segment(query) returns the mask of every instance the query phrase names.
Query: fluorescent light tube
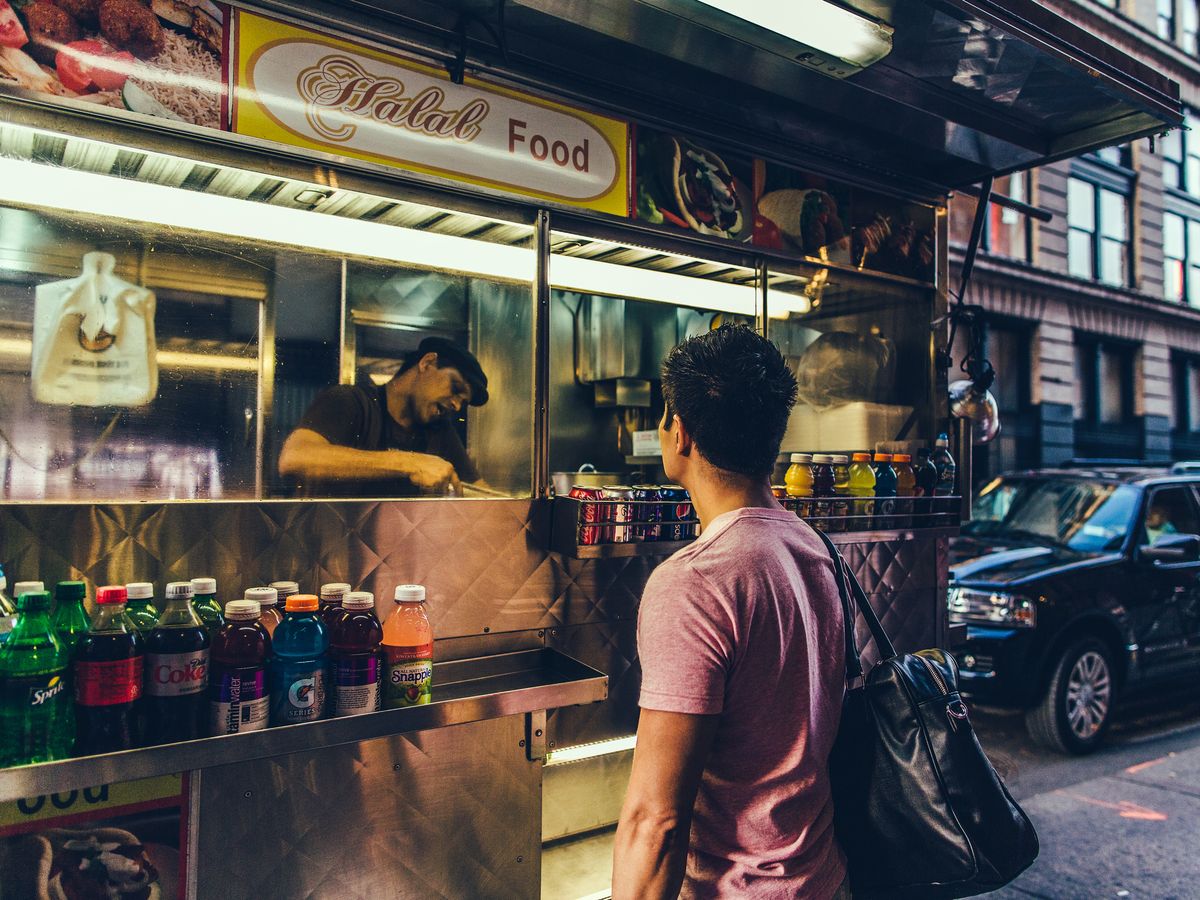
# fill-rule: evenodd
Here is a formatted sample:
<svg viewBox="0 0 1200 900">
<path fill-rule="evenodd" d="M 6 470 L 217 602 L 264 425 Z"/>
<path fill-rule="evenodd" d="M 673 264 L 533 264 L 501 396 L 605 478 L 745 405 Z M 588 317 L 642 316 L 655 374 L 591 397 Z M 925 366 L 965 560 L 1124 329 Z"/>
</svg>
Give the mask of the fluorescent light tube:
<svg viewBox="0 0 1200 900">
<path fill-rule="evenodd" d="M 636 734 L 622 737 L 557 749 L 547 753 L 544 764 L 548 766 L 580 761 L 627 751 L 634 749 L 636 742 Z"/>
<path fill-rule="evenodd" d="M 892 29 L 887 25 L 874 21 L 846 8 L 821 0 L 698 0 L 708 6 L 821 52 L 829 54 L 858 67 L 866 67 L 886 57 L 892 48 Z"/>
<path fill-rule="evenodd" d="M 670 303 L 674 305 L 699 308 L 753 317 L 756 311 L 756 292 L 755 287 L 674 274 L 630 266 L 626 266 L 578 257 L 553 255 L 550 267 L 550 282 L 553 287 L 586 293 Z"/>
</svg>

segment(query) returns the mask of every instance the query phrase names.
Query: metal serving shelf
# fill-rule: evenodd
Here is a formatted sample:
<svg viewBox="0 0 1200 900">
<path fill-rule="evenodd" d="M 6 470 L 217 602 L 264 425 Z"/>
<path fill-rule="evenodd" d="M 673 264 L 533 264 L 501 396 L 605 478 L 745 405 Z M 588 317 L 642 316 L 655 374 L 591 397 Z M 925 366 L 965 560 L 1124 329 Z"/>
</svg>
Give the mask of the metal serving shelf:
<svg viewBox="0 0 1200 900">
<path fill-rule="evenodd" d="M 434 695 L 430 704 L 361 715 L 73 759 L 0 769 L 0 802 L 295 753 L 399 734 L 606 700 L 608 693 L 608 676 L 553 649 L 545 648 L 434 664 Z"/>
</svg>

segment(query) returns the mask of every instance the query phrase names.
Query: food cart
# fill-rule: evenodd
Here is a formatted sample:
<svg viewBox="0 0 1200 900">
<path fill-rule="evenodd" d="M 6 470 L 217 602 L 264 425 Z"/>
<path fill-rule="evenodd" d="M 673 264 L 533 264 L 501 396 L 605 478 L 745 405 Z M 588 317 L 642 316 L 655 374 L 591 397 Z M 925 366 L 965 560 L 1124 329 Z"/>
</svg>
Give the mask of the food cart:
<svg viewBox="0 0 1200 900">
<path fill-rule="evenodd" d="M 802 393 L 782 450 L 916 449 L 948 429 L 945 321 L 950 301 L 946 200 L 949 191 L 1102 146 L 1155 135 L 1181 122 L 1177 86 L 1029 0 L 816 3 L 800 32 L 733 17 L 697 0 L 221 4 L 188 0 L 127 12 L 129 20 L 17 16 L 26 33 L 0 47 L 0 557 L 11 579 L 84 579 L 89 585 L 215 577 L 222 600 L 269 581 L 346 582 L 374 592 L 384 609 L 397 583 L 424 583 L 437 642 L 432 703 L 373 714 L 0 770 L 0 898 L 44 888 L 71 828 L 142 847 L 155 870 L 155 897 L 578 896 L 569 878 L 543 871 L 543 845 L 611 827 L 618 811 L 637 721 L 636 605 L 649 572 L 684 540 L 579 540 L 579 504 L 561 495 L 574 481 L 662 483 L 652 436 L 661 408 L 657 368 L 670 346 L 725 321 L 745 321 L 777 341 L 799 375 Z M 278 466 L 280 448 L 324 387 L 385 383 L 427 335 L 469 346 L 488 376 L 491 399 L 453 423 L 482 478 L 455 496 L 393 498 L 368 482 L 319 497 Z M 958 520 L 953 503 L 892 518 L 825 522 L 902 649 L 944 643 L 947 542 Z M 54 297 L 82 297 L 64 345 Z"/>
</svg>

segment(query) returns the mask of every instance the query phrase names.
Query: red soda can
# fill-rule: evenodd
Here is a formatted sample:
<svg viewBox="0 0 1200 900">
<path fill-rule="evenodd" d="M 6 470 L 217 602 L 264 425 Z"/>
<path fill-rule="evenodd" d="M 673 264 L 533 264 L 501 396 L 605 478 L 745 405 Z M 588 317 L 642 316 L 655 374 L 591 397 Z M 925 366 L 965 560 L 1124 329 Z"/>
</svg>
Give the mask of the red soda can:
<svg viewBox="0 0 1200 900">
<path fill-rule="evenodd" d="M 778 500 L 782 501 L 787 499 L 788 496 L 786 486 L 776 485 L 771 487 L 773 497 Z"/>
<path fill-rule="evenodd" d="M 663 513 L 660 488 L 655 485 L 634 485 L 633 490 L 633 498 L 635 502 L 635 520 L 638 524 L 634 528 L 633 538 L 634 542 L 648 542 L 661 540 Z"/>
<path fill-rule="evenodd" d="M 604 504 L 594 502 L 603 499 L 603 492 L 601 488 L 577 485 L 573 486 L 568 496 L 580 501 L 577 528 L 578 545 L 596 545 L 603 542 L 605 535 L 604 520 L 605 522 Z"/>
<path fill-rule="evenodd" d="M 662 539 L 668 541 L 680 541 L 690 539 L 692 528 L 688 521 L 692 515 L 692 505 L 687 491 L 681 485 L 664 485 L 660 490 L 660 497 L 662 501 Z"/>
<path fill-rule="evenodd" d="M 616 543 L 629 543 L 634 540 L 633 536 L 635 516 L 635 507 L 632 502 L 634 495 L 633 487 L 621 485 L 614 485 L 602 489 L 603 499 L 614 502 L 606 504 L 605 517 L 607 522 L 612 523 L 606 529 L 607 540 Z"/>
</svg>

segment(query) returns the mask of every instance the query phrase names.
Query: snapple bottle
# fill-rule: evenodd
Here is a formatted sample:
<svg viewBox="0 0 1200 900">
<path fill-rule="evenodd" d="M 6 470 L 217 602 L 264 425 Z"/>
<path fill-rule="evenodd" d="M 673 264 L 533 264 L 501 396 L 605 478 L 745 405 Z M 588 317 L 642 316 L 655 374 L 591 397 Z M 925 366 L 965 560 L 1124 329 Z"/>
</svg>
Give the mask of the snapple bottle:
<svg viewBox="0 0 1200 900">
<path fill-rule="evenodd" d="M 387 674 L 384 702 L 386 709 L 430 703 L 433 668 L 433 635 L 425 607 L 426 591 L 423 585 L 400 585 L 394 590 L 395 608 L 384 625 L 382 644 Z"/>
<path fill-rule="evenodd" d="M 155 627 L 146 637 L 146 673 L 144 689 L 146 720 L 145 743 L 158 744 L 195 739 L 204 735 L 204 718 L 210 650 L 210 639 L 208 631 L 192 606 L 193 590 L 190 582 L 173 582 L 166 586 L 166 605 Z"/>
<path fill-rule="evenodd" d="M 213 736 L 266 729 L 269 720 L 270 700 L 267 684 L 267 666 L 271 651 L 271 640 L 266 628 L 260 621 L 261 607 L 255 599 L 228 601 L 224 611 L 224 622 L 213 639 L 209 693 L 209 731 Z"/>
</svg>

